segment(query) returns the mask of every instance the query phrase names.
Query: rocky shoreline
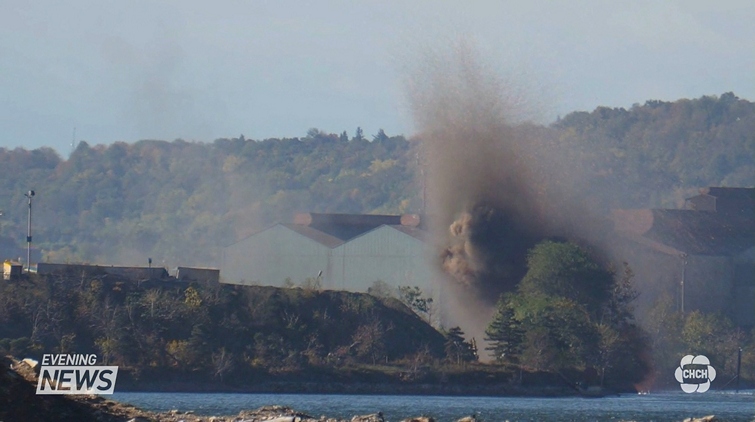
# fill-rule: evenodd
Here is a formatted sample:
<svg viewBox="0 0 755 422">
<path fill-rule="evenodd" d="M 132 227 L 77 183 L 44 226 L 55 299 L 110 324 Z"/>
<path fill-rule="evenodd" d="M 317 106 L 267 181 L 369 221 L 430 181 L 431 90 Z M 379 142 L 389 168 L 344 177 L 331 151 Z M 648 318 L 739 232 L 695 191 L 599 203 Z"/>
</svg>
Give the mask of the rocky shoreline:
<svg viewBox="0 0 755 422">
<path fill-rule="evenodd" d="M 305 414 L 284 406 L 265 406 L 255 410 L 245 410 L 236 415 L 225 415 L 217 416 L 195 415 L 193 411 L 172 410 L 168 412 L 152 412 L 95 395 L 75 395 L 65 396 L 36 394 L 37 372 L 26 362 L 17 360 L 11 357 L 0 357 L 0 393 L 0 422 L 44 422 L 48 421 L 67 422 L 213 422 L 384 422 L 382 413 L 359 415 L 347 420 L 321 416 L 317 417 Z M 406 420 L 408 422 L 434 422 L 432 417 L 420 417 Z M 472 417 L 460 419 L 463 422 L 470 422 L 476 420 Z"/>
<path fill-rule="evenodd" d="M 368 395 L 431 395 L 435 396 L 516 397 L 548 397 L 601 396 L 619 394 L 614 392 L 592 390 L 580 392 L 566 386 L 537 386 L 525 387 L 509 384 L 438 384 L 428 383 L 408 384 L 404 383 L 322 382 L 266 381 L 242 388 L 231 389 L 221 386 L 203 385 L 198 389 L 196 384 L 168 383 L 144 384 L 137 387 L 128 386 L 124 387 L 119 385 L 118 392 L 170 392 L 193 393 L 249 393 L 272 394 L 345 394 Z"/>
<path fill-rule="evenodd" d="M 279 406 L 265 406 L 255 410 L 245 410 L 236 415 L 213 416 L 195 415 L 193 411 L 172 410 L 168 412 L 152 412 L 94 395 L 62 396 L 36 395 L 36 373 L 28 364 L 9 357 L 0 357 L 0 394 L 0 422 L 44 422 L 48 421 L 67 422 L 228 422 L 385 422 L 381 412 L 355 416 L 350 419 L 339 419 L 322 416 L 308 415 L 287 407 Z M 713 415 L 697 419 L 686 419 L 685 422 L 722 422 Z M 420 416 L 407 419 L 401 422 L 435 422 L 431 416 Z M 471 422 L 478 421 L 473 414 L 456 422 Z"/>
</svg>

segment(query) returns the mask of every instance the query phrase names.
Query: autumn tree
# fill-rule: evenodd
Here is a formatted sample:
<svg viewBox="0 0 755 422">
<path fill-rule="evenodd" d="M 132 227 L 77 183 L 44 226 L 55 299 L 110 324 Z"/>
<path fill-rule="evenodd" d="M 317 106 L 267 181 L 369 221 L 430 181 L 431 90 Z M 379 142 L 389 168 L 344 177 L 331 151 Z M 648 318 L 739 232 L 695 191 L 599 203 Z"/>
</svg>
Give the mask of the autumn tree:
<svg viewBox="0 0 755 422">
<path fill-rule="evenodd" d="M 369 323 L 359 326 L 354 334 L 353 339 L 352 347 L 355 351 L 358 358 L 369 359 L 374 364 L 385 357 L 386 350 L 385 347 L 385 329 L 380 321 L 375 320 Z"/>
</svg>

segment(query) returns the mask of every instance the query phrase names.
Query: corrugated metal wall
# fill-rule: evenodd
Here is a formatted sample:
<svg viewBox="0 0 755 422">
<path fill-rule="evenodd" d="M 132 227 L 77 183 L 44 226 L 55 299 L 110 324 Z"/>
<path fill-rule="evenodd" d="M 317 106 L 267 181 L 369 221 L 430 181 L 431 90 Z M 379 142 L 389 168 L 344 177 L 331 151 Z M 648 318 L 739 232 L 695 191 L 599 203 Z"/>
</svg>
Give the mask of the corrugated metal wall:
<svg viewBox="0 0 755 422">
<path fill-rule="evenodd" d="M 268 229 L 246 238 L 239 242 L 224 249 L 221 264 L 221 279 L 223 283 L 242 284 L 253 284 L 281 286 L 288 277 L 298 286 L 309 277 L 317 277 L 319 271 L 325 272 L 331 249 L 291 230 L 281 225 L 276 225 Z"/>
<path fill-rule="evenodd" d="M 419 286 L 427 295 L 438 296 L 439 292 L 435 284 L 438 276 L 429 264 L 429 250 L 424 242 L 389 226 L 382 226 L 349 241 L 333 249 L 324 246 L 281 225 L 276 225 L 225 249 L 222 257 L 221 278 L 226 283 L 281 286 L 287 277 L 299 286 L 308 277 L 315 277 L 322 271 L 321 281 L 323 288 L 364 292 L 377 280 L 382 280 L 392 286 Z"/>
<path fill-rule="evenodd" d="M 397 230 L 389 226 L 381 226 L 336 248 L 334 252 L 342 258 L 341 266 L 334 275 L 333 287 L 346 290 L 365 292 L 377 280 L 381 280 L 395 287 L 400 285 L 411 286 L 418 286 L 428 293 L 432 288 L 433 274 L 428 264 L 426 244 L 418 239 Z"/>
</svg>

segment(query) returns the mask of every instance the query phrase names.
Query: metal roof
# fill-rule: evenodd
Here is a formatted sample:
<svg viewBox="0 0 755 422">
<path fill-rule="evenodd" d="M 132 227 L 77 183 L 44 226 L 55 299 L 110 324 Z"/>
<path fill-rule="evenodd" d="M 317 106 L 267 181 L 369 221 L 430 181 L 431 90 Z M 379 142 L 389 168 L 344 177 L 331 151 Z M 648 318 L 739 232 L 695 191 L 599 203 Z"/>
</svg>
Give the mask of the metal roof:
<svg viewBox="0 0 755 422">
<path fill-rule="evenodd" d="M 302 213 L 295 216 L 293 223 L 278 223 L 252 234 L 243 239 L 256 235 L 279 225 L 284 227 L 327 247 L 335 248 L 353 239 L 383 226 L 388 226 L 423 241 L 428 239 L 427 232 L 417 227 L 420 221 L 419 216 L 410 214 L 400 215 L 337 214 Z"/>
<path fill-rule="evenodd" d="M 755 246 L 755 216 L 722 214 L 717 212 L 707 211 L 667 209 L 642 209 L 640 210 L 616 210 L 613 215 L 616 229 L 641 243 L 662 245 L 690 255 L 731 256 L 736 255 Z"/>
<path fill-rule="evenodd" d="M 653 225 L 643 236 L 662 243 L 689 254 L 694 255 L 707 255 L 728 256 L 735 255 L 745 250 L 755 246 L 755 219 L 736 218 L 721 215 L 715 212 L 680 210 L 666 210 L 654 209 L 653 214 Z"/>
<path fill-rule="evenodd" d="M 296 224 L 280 224 L 280 225 L 312 240 L 330 248 L 334 248 L 344 243 L 344 241 L 338 238 L 309 226 Z"/>
<path fill-rule="evenodd" d="M 350 240 L 383 225 L 401 225 L 401 215 L 380 215 L 358 214 L 332 214 L 306 213 L 304 214 L 297 214 L 294 220 L 295 225 L 304 225 L 344 241 Z"/>
</svg>

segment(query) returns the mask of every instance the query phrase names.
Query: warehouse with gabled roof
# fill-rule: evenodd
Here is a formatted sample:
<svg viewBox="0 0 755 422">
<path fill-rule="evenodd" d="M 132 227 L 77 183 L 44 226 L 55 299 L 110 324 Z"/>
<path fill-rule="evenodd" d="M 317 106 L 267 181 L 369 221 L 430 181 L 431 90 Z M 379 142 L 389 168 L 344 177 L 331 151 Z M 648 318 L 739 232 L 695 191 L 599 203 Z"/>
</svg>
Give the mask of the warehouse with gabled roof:
<svg viewBox="0 0 755 422">
<path fill-rule="evenodd" d="M 302 285 L 313 278 L 324 289 L 366 292 L 378 279 L 395 288 L 399 286 L 418 286 L 428 295 L 440 299 L 439 289 L 436 285 L 437 275 L 431 264 L 431 251 L 428 233 L 421 227 L 419 215 L 388 215 L 322 214 L 308 213 L 296 215 L 292 223 L 278 223 L 225 248 L 222 255 L 221 268 L 221 278 L 224 283 L 269 285 L 278 286 L 286 284 Z"/>
<path fill-rule="evenodd" d="M 755 325 L 755 224 L 755 188 L 700 188 L 700 194 L 685 200 L 685 209 L 644 209 L 614 210 L 612 215 L 617 249 L 634 271 L 638 289 L 641 293 L 637 314 L 641 321 L 654 302 L 665 295 L 672 297 L 678 310 L 684 312 L 697 310 L 705 312 L 719 312 L 728 316 L 735 324 L 747 327 Z"/>
</svg>

